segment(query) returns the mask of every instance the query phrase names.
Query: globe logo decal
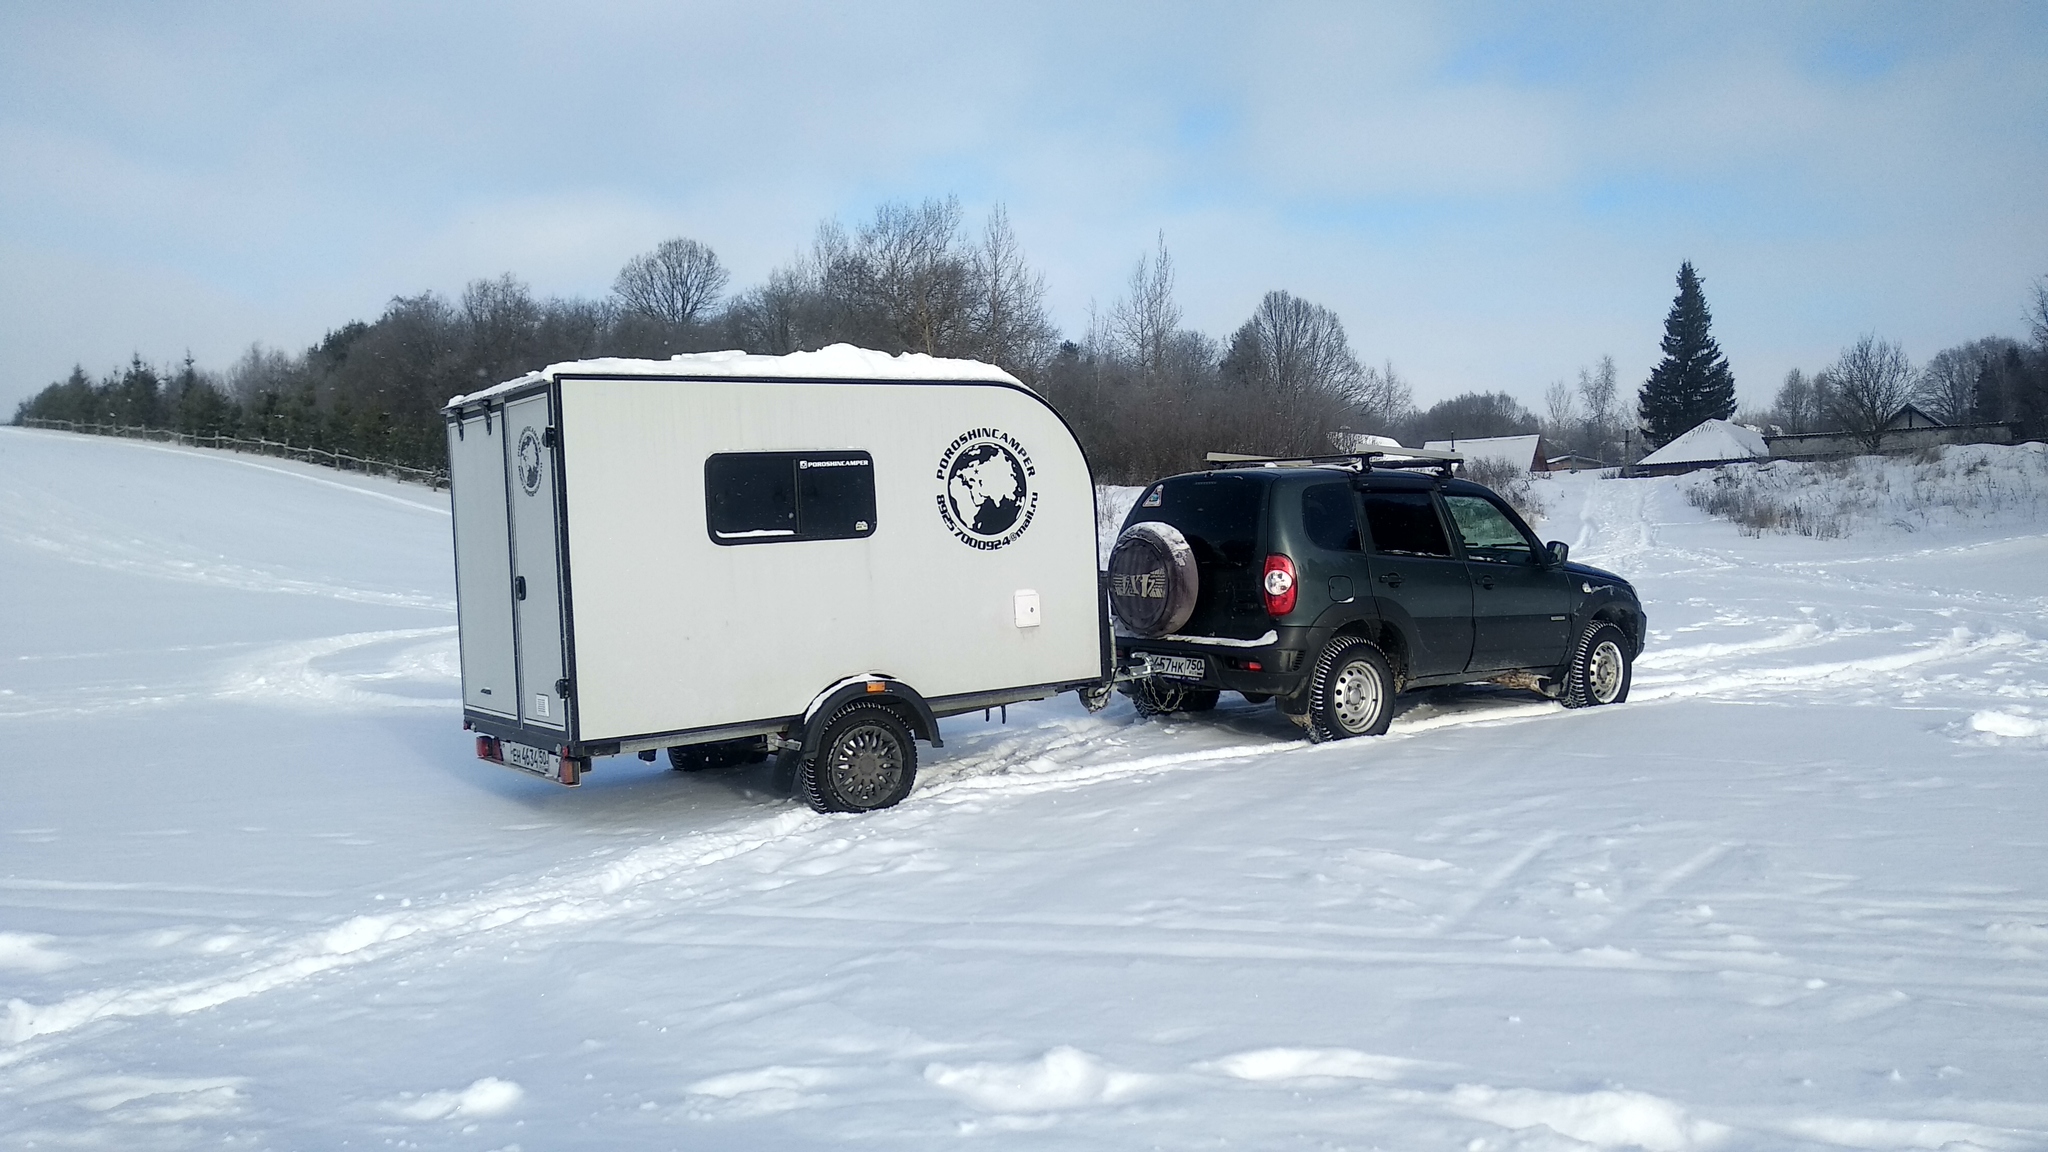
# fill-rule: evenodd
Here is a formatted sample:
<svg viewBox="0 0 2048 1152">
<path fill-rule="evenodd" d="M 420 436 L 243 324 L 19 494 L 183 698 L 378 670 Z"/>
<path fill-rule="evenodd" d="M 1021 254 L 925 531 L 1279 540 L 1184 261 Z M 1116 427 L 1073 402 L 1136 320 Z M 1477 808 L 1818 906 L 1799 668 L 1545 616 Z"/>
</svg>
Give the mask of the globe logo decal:
<svg viewBox="0 0 2048 1152">
<path fill-rule="evenodd" d="M 943 486 L 936 499 L 941 519 L 960 541 L 978 549 L 989 550 L 1004 547 L 1022 535 L 1034 518 L 1039 496 L 1035 486 L 1035 469 L 1028 451 L 1010 434 L 987 428 L 971 430 L 955 438 L 942 455 L 935 477 Z"/>
<path fill-rule="evenodd" d="M 540 483 L 542 472 L 542 447 L 539 436 L 533 428 L 529 427 L 522 432 L 517 449 L 517 459 L 514 472 L 527 495 L 536 495 Z"/>
</svg>

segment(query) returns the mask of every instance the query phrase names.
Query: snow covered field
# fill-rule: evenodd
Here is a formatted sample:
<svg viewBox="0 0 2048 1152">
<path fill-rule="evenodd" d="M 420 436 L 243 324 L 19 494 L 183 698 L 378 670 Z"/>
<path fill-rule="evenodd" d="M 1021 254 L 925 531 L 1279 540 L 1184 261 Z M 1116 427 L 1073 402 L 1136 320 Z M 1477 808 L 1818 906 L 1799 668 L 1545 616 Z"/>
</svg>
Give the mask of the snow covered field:
<svg viewBox="0 0 2048 1152">
<path fill-rule="evenodd" d="M 1312 747 L 1271 710 L 1228 704 L 1203 720 L 1137 722 L 1125 702 L 1091 718 L 1071 699 L 1012 709 L 1008 726 L 957 718 L 903 807 L 862 817 L 822 817 L 768 793 L 762 770 L 686 775 L 614 758 L 573 792 L 474 760 L 458 716 L 446 498 L 305 466 L 0 428 L 0 771 L 0 1147 L 768 1148 L 2048 1149 L 2048 540 L 2033 519 L 1834 539 L 1750 538 L 1686 505 L 1674 481 L 1549 480 L 1547 534 L 1637 581 L 1654 631 L 1626 706 L 1569 713 L 1526 693 L 1461 688 L 1412 696 L 1386 738 Z"/>
</svg>

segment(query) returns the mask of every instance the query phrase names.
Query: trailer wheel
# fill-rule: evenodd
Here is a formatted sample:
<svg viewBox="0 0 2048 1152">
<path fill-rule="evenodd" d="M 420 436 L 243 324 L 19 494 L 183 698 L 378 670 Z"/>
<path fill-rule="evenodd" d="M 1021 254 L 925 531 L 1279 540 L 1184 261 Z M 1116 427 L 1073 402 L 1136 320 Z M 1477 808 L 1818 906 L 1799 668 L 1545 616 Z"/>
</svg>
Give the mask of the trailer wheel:
<svg viewBox="0 0 2048 1152">
<path fill-rule="evenodd" d="M 819 812 L 859 812 L 891 807 L 901 801 L 913 787 L 916 768 L 916 747 L 908 728 L 895 712 L 882 705 L 857 701 L 839 710 L 825 726 L 816 756 L 800 764 L 797 785 L 810 807 Z"/>
</svg>

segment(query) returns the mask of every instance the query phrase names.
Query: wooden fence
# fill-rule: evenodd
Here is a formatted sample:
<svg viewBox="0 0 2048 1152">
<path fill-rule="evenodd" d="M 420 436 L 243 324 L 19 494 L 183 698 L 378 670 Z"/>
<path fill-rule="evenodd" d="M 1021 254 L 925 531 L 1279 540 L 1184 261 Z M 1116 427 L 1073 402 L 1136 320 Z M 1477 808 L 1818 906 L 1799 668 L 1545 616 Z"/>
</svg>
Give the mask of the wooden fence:
<svg viewBox="0 0 2048 1152">
<path fill-rule="evenodd" d="M 194 435 L 168 429 L 30 418 L 25 417 L 18 422 L 26 427 L 133 438 L 286 458 L 347 471 L 386 476 L 439 489 L 449 487 L 448 473 L 441 469 L 424 469 L 314 448 L 294 446 L 283 442 L 218 435 Z"/>
</svg>

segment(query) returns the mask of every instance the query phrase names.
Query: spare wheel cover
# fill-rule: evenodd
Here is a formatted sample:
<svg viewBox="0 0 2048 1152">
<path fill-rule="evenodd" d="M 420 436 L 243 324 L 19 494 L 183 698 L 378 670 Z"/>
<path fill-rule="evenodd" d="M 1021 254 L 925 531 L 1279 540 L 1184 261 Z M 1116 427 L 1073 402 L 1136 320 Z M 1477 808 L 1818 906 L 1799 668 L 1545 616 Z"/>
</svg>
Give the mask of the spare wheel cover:
<svg viewBox="0 0 2048 1152">
<path fill-rule="evenodd" d="M 1132 634 L 1143 637 L 1162 637 L 1174 633 L 1186 623 L 1195 607 L 1199 589 L 1199 575 L 1192 550 L 1179 530 L 1163 522 L 1145 521 L 1126 528 L 1111 551 L 1109 566 L 1111 608 L 1117 620 Z"/>
</svg>

